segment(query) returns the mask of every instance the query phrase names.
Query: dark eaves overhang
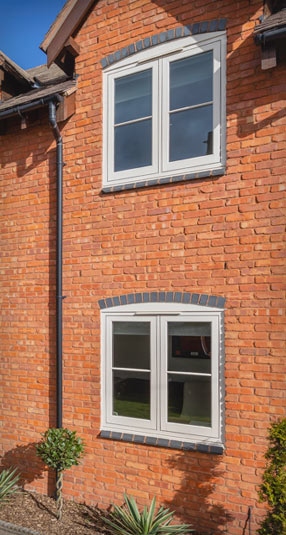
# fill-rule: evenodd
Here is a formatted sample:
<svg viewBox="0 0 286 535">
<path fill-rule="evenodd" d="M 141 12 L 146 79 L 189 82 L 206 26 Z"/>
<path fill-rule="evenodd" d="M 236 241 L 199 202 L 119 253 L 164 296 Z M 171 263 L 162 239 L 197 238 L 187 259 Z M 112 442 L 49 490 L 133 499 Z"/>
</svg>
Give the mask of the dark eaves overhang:
<svg viewBox="0 0 286 535">
<path fill-rule="evenodd" d="M 70 80 L 65 82 L 51 86 L 33 90 L 27 93 L 15 97 L 1 103 L 0 104 L 0 120 L 7 119 L 11 117 L 19 115 L 21 117 L 25 113 L 44 107 L 51 101 L 56 101 L 62 103 L 58 109 L 60 113 L 58 115 L 58 120 L 64 120 L 71 115 L 66 108 L 65 101 L 70 102 L 68 99 L 74 99 L 76 88 L 76 80 Z M 72 107 L 70 103 L 69 105 L 70 111 Z"/>
<path fill-rule="evenodd" d="M 34 80 L 32 76 L 30 76 L 28 72 L 23 69 L 7 56 L 4 52 L 0 50 L 0 68 L 10 74 L 16 80 L 23 85 L 31 88 L 34 84 Z"/>
<path fill-rule="evenodd" d="M 254 38 L 257 45 L 261 45 L 259 44 L 265 45 L 269 42 L 274 41 L 277 39 L 282 39 L 286 38 L 286 25 L 282 27 L 266 30 L 256 34 Z"/>
<path fill-rule="evenodd" d="M 48 68 L 54 61 L 56 63 L 67 72 L 70 68 L 72 61 L 80 52 L 79 46 L 74 39 L 73 36 L 96 0 L 68 0 L 50 28 L 40 46 L 40 47 L 47 55 L 47 64 Z"/>
<path fill-rule="evenodd" d="M 284 6 L 283 8 L 263 19 L 261 23 L 254 29 L 254 39 L 256 44 L 261 47 L 261 66 L 263 70 L 275 67 L 277 64 L 277 50 L 281 41 L 286 40 L 286 9 Z"/>
</svg>

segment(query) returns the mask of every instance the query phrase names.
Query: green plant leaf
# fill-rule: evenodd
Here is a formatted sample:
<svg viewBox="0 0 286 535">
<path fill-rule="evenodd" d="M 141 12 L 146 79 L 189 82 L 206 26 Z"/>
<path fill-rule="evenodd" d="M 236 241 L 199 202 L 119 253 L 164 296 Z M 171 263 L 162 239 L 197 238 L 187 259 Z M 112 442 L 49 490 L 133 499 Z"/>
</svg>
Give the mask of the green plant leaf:
<svg viewBox="0 0 286 535">
<path fill-rule="evenodd" d="M 176 525 L 169 525 L 173 516 L 173 512 L 171 512 L 167 509 L 160 507 L 156 515 L 155 512 L 155 497 L 153 498 L 149 509 L 145 506 L 140 514 L 133 496 L 129 497 L 125 494 L 124 497 L 125 503 L 122 507 L 114 505 L 113 509 L 108 518 L 103 518 L 104 521 L 109 527 L 110 532 L 114 535 L 183 535 L 184 533 L 193 531 L 188 524 Z"/>
<path fill-rule="evenodd" d="M 84 452 L 84 445 L 81 438 L 77 437 L 76 432 L 72 432 L 65 428 L 51 428 L 41 435 L 43 440 L 36 446 L 37 455 L 42 459 L 44 463 L 56 470 L 63 471 L 69 468 L 73 465 L 79 464 L 79 460 Z"/>
<path fill-rule="evenodd" d="M 0 502 L 3 501 L 1 502 L 7 501 L 8 498 L 13 494 L 18 491 L 17 483 L 18 483 L 20 476 L 20 475 L 16 473 L 18 469 L 14 468 L 14 469 L 10 468 L 2 471 L 0 475 Z"/>
<path fill-rule="evenodd" d="M 286 533 L 286 418 L 273 423 L 269 429 L 268 435 L 269 441 L 269 446 L 267 451 L 265 457 L 268 462 L 262 478 L 262 483 L 259 489 L 259 495 L 260 501 L 267 501 L 269 508 L 267 515 L 261 524 L 258 535 L 274 535 Z"/>
</svg>

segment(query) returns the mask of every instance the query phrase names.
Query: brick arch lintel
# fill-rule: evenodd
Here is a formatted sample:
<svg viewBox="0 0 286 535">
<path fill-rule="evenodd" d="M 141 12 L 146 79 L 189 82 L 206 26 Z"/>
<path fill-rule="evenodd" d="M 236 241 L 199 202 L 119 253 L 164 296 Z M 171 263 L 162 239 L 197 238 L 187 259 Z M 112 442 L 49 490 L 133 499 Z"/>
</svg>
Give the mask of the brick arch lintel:
<svg viewBox="0 0 286 535">
<path fill-rule="evenodd" d="M 223 309 L 225 304 L 225 298 L 220 296 L 187 292 L 179 292 L 154 291 L 150 292 L 131 293 L 118 296 L 105 298 L 98 301 L 99 306 L 101 310 L 108 308 L 132 304 L 151 303 L 176 303 L 189 304 L 210 307 L 215 307 Z"/>
<path fill-rule="evenodd" d="M 105 68 L 125 58 L 148 48 L 153 47 L 162 43 L 180 38 L 219 31 L 223 31 L 226 29 L 227 19 L 222 18 L 220 19 L 215 19 L 201 22 L 197 22 L 165 31 L 145 38 L 129 45 L 101 59 L 102 68 Z"/>
</svg>

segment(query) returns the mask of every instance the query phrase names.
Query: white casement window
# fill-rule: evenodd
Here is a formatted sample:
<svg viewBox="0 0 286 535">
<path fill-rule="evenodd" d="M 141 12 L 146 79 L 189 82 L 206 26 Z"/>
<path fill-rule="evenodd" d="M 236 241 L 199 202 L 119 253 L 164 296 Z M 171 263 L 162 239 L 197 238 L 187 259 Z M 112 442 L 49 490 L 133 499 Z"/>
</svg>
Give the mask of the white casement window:
<svg viewBox="0 0 286 535">
<path fill-rule="evenodd" d="M 225 160 L 225 31 L 216 33 L 183 38 L 144 50 L 109 67 L 103 72 L 104 116 L 103 169 L 103 185 L 108 186 L 161 178 L 221 168 Z"/>
<path fill-rule="evenodd" d="M 102 311 L 102 430 L 117 431 L 173 439 L 187 440 L 195 442 L 222 443 L 222 413 L 222 311 L 217 309 L 206 310 L 199 306 L 172 304 L 148 305 L 143 304 L 118 307 Z"/>
</svg>

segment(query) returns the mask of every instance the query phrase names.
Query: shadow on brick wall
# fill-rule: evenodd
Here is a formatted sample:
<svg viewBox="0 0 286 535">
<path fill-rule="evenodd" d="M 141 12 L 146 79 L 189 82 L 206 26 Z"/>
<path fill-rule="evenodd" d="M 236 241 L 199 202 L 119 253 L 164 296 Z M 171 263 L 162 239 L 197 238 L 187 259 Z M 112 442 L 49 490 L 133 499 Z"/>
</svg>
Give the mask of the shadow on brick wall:
<svg viewBox="0 0 286 535">
<path fill-rule="evenodd" d="M 1 459 L 0 472 L 4 469 L 15 468 L 20 476 L 19 485 L 24 488 L 27 485 L 39 479 L 43 479 L 47 473 L 47 469 L 40 459 L 36 454 L 36 448 L 37 442 L 33 442 L 23 445 L 19 445 L 11 449 L 4 454 Z M 48 470 L 48 492 L 51 496 L 54 492 L 55 478 L 52 470 Z"/>
<path fill-rule="evenodd" d="M 229 2 L 227 6 L 225 2 L 205 2 L 205 7 L 199 2 L 194 2 L 188 17 L 180 2 L 169 0 L 153 0 L 160 10 L 168 11 L 170 23 L 170 28 L 175 28 L 177 24 L 187 26 L 196 22 L 222 18 L 227 18 L 227 40 L 228 44 L 227 67 L 228 78 L 227 89 L 227 116 L 232 121 L 231 126 L 236 129 L 235 134 L 241 139 L 254 135 L 258 131 L 263 130 L 275 122 L 275 126 L 281 125 L 282 129 L 285 122 L 286 110 L 281 103 L 284 97 L 285 89 L 282 80 L 285 67 L 285 53 L 278 59 L 278 66 L 274 69 L 269 69 L 264 72 L 261 68 L 261 47 L 254 43 L 253 28 L 249 27 L 250 20 L 256 25 L 260 23 L 259 18 L 262 13 L 263 2 L 259 0 L 247 3 L 243 6 Z M 162 25 L 162 32 L 167 28 Z M 275 80 L 276 88 L 272 88 Z"/>
<path fill-rule="evenodd" d="M 223 495 L 216 489 L 216 485 L 224 485 L 223 478 L 224 474 L 220 468 L 221 457 L 211 455 L 192 452 L 183 452 L 170 457 L 166 462 L 168 469 L 174 478 L 174 483 L 175 495 L 169 500 L 165 500 L 164 504 L 172 510 L 176 511 L 176 516 L 182 523 L 190 523 L 199 535 L 216 535 L 227 533 L 227 526 L 232 520 L 232 515 L 223 506 Z"/>
</svg>

